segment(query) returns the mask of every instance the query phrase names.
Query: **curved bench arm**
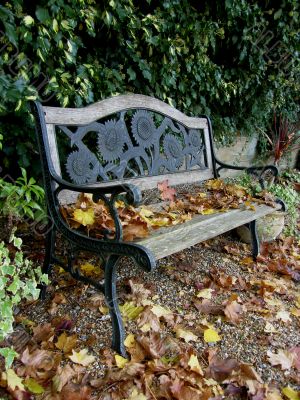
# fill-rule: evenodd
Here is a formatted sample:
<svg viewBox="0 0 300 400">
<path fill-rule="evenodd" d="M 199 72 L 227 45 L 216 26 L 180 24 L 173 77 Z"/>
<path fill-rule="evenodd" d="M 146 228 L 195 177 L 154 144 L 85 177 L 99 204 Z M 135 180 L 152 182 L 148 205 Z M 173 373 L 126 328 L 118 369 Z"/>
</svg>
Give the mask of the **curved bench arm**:
<svg viewBox="0 0 300 400">
<path fill-rule="evenodd" d="M 53 192 L 55 204 L 59 204 L 58 196 L 61 191 L 68 190 L 83 193 L 88 193 L 92 194 L 93 201 L 96 202 L 101 199 L 105 204 L 114 221 L 115 227 L 115 236 L 114 240 L 122 240 L 122 226 L 115 203 L 119 194 L 125 193 L 127 203 L 131 205 L 137 205 L 141 202 L 142 198 L 141 192 L 139 188 L 131 184 L 115 184 L 99 186 L 81 185 L 82 186 L 75 185 L 55 176 L 53 178 L 57 186 Z M 107 240 L 111 232 L 109 231 L 104 231 L 104 236 Z"/>
<path fill-rule="evenodd" d="M 273 165 L 259 166 L 253 166 L 249 167 L 243 166 L 236 166 L 224 163 L 216 158 L 215 160 L 219 167 L 218 166 L 216 170 L 219 177 L 219 172 L 223 169 L 231 169 L 236 170 L 245 171 L 247 174 L 252 175 L 257 178 L 259 183 L 260 183 L 262 189 L 266 189 L 266 183 L 268 177 L 270 180 L 270 173 L 273 180 L 278 176 L 279 172 L 277 167 Z"/>
</svg>

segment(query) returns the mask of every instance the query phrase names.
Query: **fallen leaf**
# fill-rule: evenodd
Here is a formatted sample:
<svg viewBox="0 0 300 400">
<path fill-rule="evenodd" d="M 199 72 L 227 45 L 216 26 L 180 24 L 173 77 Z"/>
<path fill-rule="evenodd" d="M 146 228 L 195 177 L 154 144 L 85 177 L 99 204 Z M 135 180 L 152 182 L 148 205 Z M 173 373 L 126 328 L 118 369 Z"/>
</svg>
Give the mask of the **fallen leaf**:
<svg viewBox="0 0 300 400">
<path fill-rule="evenodd" d="M 88 355 L 88 351 L 87 349 L 83 349 L 78 352 L 72 350 L 72 355 L 68 357 L 75 363 L 78 364 L 85 366 L 87 366 L 91 364 L 95 361 L 95 357 L 91 355 Z"/>
<path fill-rule="evenodd" d="M 77 335 L 67 336 L 66 332 L 64 332 L 58 337 L 58 341 L 55 344 L 55 345 L 58 349 L 63 351 L 65 353 L 70 353 L 72 349 L 76 346 L 77 342 Z"/>
<path fill-rule="evenodd" d="M 142 306 L 135 306 L 133 302 L 125 302 L 124 304 L 119 306 L 122 316 L 128 319 L 132 320 L 136 319 L 139 315 L 144 309 L 144 307 Z"/>
<path fill-rule="evenodd" d="M 33 378 L 27 377 L 24 383 L 24 384 L 31 393 L 36 394 L 41 394 L 45 391 L 43 387 L 35 380 Z"/>
<path fill-rule="evenodd" d="M 175 199 L 176 194 L 176 190 L 175 189 L 168 186 L 168 180 L 164 180 L 164 181 L 158 183 L 157 186 L 158 190 L 160 191 L 161 199 L 164 200 L 168 200 L 173 202 Z"/>
<path fill-rule="evenodd" d="M 135 342 L 135 336 L 132 334 L 128 334 L 125 340 L 124 339 L 124 343 L 125 347 L 129 348 L 134 346 Z"/>
<path fill-rule="evenodd" d="M 7 381 L 7 385 L 11 390 L 15 390 L 18 387 L 20 390 L 25 391 L 25 388 L 22 382 L 24 381 L 15 373 L 13 369 L 8 369 L 7 371 L 2 373 L 2 379 L 6 380 Z"/>
<path fill-rule="evenodd" d="M 198 337 L 190 331 L 182 329 L 183 328 L 177 328 L 176 330 L 175 328 L 176 336 L 177 338 L 181 338 L 184 339 L 185 342 L 189 343 L 190 341 L 194 341 L 194 342 L 198 341 Z"/>
<path fill-rule="evenodd" d="M 293 365 L 299 372 L 300 370 L 300 347 L 298 346 L 299 347 L 294 347 L 290 349 L 289 348 L 289 352 L 293 355 L 294 358 Z"/>
<path fill-rule="evenodd" d="M 125 365 L 129 362 L 128 359 L 125 358 L 119 355 L 115 355 L 115 360 L 117 367 L 121 369 L 124 368 Z"/>
<path fill-rule="evenodd" d="M 197 373 L 202 376 L 203 376 L 203 372 L 200 366 L 197 356 L 192 354 L 188 362 L 188 366 L 189 366 L 191 370 Z"/>
<path fill-rule="evenodd" d="M 208 343 L 213 343 L 221 340 L 221 338 L 217 332 L 213 329 L 209 328 L 204 331 L 204 341 Z"/>
<path fill-rule="evenodd" d="M 53 378 L 53 385 L 56 392 L 61 392 L 63 387 L 77 374 L 78 374 L 78 371 L 73 368 L 68 364 L 67 363 L 64 367 L 59 366 L 56 374 Z M 82 368 L 79 365 L 75 367 Z"/>
<path fill-rule="evenodd" d="M 232 301 L 227 303 L 225 308 L 224 311 L 225 314 L 228 320 L 235 324 L 239 322 L 240 322 L 243 312 L 243 307 L 236 301 Z"/>
<path fill-rule="evenodd" d="M 77 222 L 84 226 L 91 225 L 93 225 L 95 221 L 95 217 L 94 210 L 91 208 L 90 208 L 86 211 L 85 211 L 81 209 L 76 209 L 73 214 L 73 219 Z"/>
<path fill-rule="evenodd" d="M 211 299 L 212 297 L 212 295 L 213 289 L 207 288 L 206 289 L 202 289 L 199 293 L 198 291 L 197 297 L 205 299 Z"/>
<path fill-rule="evenodd" d="M 264 332 L 269 333 L 275 333 L 277 332 L 276 328 L 269 322 L 266 322 L 265 329 L 264 327 Z"/>
<path fill-rule="evenodd" d="M 151 309 L 151 310 L 158 318 L 173 314 L 172 313 L 172 311 L 159 305 L 154 305 Z"/>
<path fill-rule="evenodd" d="M 290 313 L 287 311 L 278 311 L 276 315 L 276 319 L 280 320 L 286 323 L 289 322 L 291 322 Z"/>
<path fill-rule="evenodd" d="M 282 393 L 290 400 L 300 400 L 300 392 L 295 390 L 288 386 L 282 389 Z"/>
<path fill-rule="evenodd" d="M 213 378 L 216 382 L 221 382 L 228 378 L 234 370 L 238 369 L 239 365 L 240 364 L 236 361 L 238 360 L 228 358 L 224 359 L 218 358 L 215 353 L 210 359 L 209 357 L 209 366 L 206 373 L 207 377 L 209 377 Z"/>
<path fill-rule="evenodd" d="M 275 366 L 276 365 L 280 365 L 282 370 L 287 370 L 291 368 L 294 362 L 294 356 L 288 351 L 280 349 L 277 354 L 273 353 L 269 350 L 267 351 L 268 361 L 269 361 L 271 365 Z"/>
<path fill-rule="evenodd" d="M 144 394 L 140 393 L 136 387 L 134 389 L 133 387 L 132 393 L 131 391 L 130 397 L 129 397 L 123 400 L 147 400 L 147 398 Z"/>
</svg>

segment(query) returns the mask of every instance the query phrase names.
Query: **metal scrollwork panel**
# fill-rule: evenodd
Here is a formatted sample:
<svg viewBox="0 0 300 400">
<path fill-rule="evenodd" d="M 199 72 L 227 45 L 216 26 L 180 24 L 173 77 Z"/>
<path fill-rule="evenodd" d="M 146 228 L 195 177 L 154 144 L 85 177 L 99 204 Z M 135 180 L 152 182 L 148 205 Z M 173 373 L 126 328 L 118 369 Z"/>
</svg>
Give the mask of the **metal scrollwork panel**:
<svg viewBox="0 0 300 400">
<path fill-rule="evenodd" d="M 68 139 L 71 150 L 65 161 L 65 170 L 71 181 L 77 184 L 94 183 L 98 181 L 107 181 L 117 179 L 123 179 L 132 177 L 151 176 L 186 170 L 197 169 L 202 170 L 207 169 L 206 153 L 203 132 L 196 129 L 186 129 L 183 125 L 168 118 L 145 110 L 137 110 L 133 111 L 123 111 L 115 118 L 108 119 L 104 122 L 94 122 L 88 125 L 79 127 L 75 129 L 60 125 L 56 129 Z M 92 145 L 89 137 L 93 132 L 93 140 Z"/>
</svg>

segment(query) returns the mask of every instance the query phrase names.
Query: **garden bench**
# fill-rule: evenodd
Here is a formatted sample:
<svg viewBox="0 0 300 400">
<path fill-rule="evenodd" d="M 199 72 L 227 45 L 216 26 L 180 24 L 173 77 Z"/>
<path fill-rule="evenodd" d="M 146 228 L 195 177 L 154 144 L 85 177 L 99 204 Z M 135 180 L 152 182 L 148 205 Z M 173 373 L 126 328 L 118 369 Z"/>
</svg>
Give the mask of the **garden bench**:
<svg viewBox="0 0 300 400">
<path fill-rule="evenodd" d="M 69 108 L 47 107 L 36 101 L 32 105 L 32 110 L 35 117 L 39 149 L 41 158 L 48 212 L 53 225 L 47 235 L 47 242 L 44 266 L 44 272 L 49 273 L 53 264 L 61 265 L 77 279 L 90 284 L 103 292 L 110 310 L 113 330 L 112 347 L 121 354 L 125 355 L 123 326 L 117 299 L 116 283 L 117 265 L 120 259 L 125 256 L 131 257 L 142 270 L 151 271 L 155 266 L 157 260 L 245 224 L 249 226 L 251 232 L 253 257 L 259 253 L 259 244 L 256 232 L 256 219 L 274 212 L 274 208 L 263 204 L 255 206 L 255 210 L 237 209 L 210 215 L 198 215 L 185 223 L 156 230 L 153 235 L 135 242 L 126 242 L 122 240 L 122 226 L 114 203 L 120 194 L 125 194 L 128 204 L 137 205 L 142 201 L 142 190 L 156 188 L 158 182 L 168 179 L 170 185 L 174 185 L 198 182 L 218 177 L 221 169 L 228 168 L 247 171 L 257 176 L 262 184 L 262 177 L 266 170 L 277 176 L 277 169 L 272 166 L 262 168 L 234 166 L 222 163 L 215 157 L 211 124 L 208 116 L 190 117 L 161 101 L 144 95 L 129 94 L 109 98 L 83 108 Z M 113 239 L 108 234 L 101 240 L 90 237 L 70 228 L 60 213 L 60 193 L 64 191 L 91 193 L 95 201 L 102 199 L 107 206 L 113 218 L 115 226 L 115 235 Z M 82 275 L 74 266 L 75 255 L 82 250 L 94 252 L 104 260 L 104 284 L 94 279 Z M 66 265 L 55 253 L 55 242 L 56 232 L 60 232 L 68 245 Z M 45 295 L 44 287 L 41 296 Z"/>
</svg>

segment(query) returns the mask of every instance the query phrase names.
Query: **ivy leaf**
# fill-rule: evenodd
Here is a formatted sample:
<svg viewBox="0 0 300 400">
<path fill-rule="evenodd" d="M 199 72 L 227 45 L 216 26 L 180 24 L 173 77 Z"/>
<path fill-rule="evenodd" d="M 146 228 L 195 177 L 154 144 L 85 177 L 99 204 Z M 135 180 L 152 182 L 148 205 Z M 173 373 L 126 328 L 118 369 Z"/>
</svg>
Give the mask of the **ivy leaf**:
<svg viewBox="0 0 300 400">
<path fill-rule="evenodd" d="M 127 73 L 129 76 L 129 81 L 137 79 L 136 78 L 136 74 L 134 70 L 133 71 L 132 67 L 130 67 L 127 69 Z"/>
<path fill-rule="evenodd" d="M 48 10 L 44 8 L 40 7 L 38 7 L 35 13 L 37 17 L 40 22 L 44 23 L 45 21 L 50 19 L 50 16 Z"/>
<path fill-rule="evenodd" d="M 282 14 L 282 9 L 277 10 L 274 14 L 274 20 L 276 20 L 280 18 Z"/>
<path fill-rule="evenodd" d="M 25 26 L 30 26 L 34 24 L 34 19 L 29 15 L 28 15 L 23 18 L 23 19 Z"/>
</svg>

